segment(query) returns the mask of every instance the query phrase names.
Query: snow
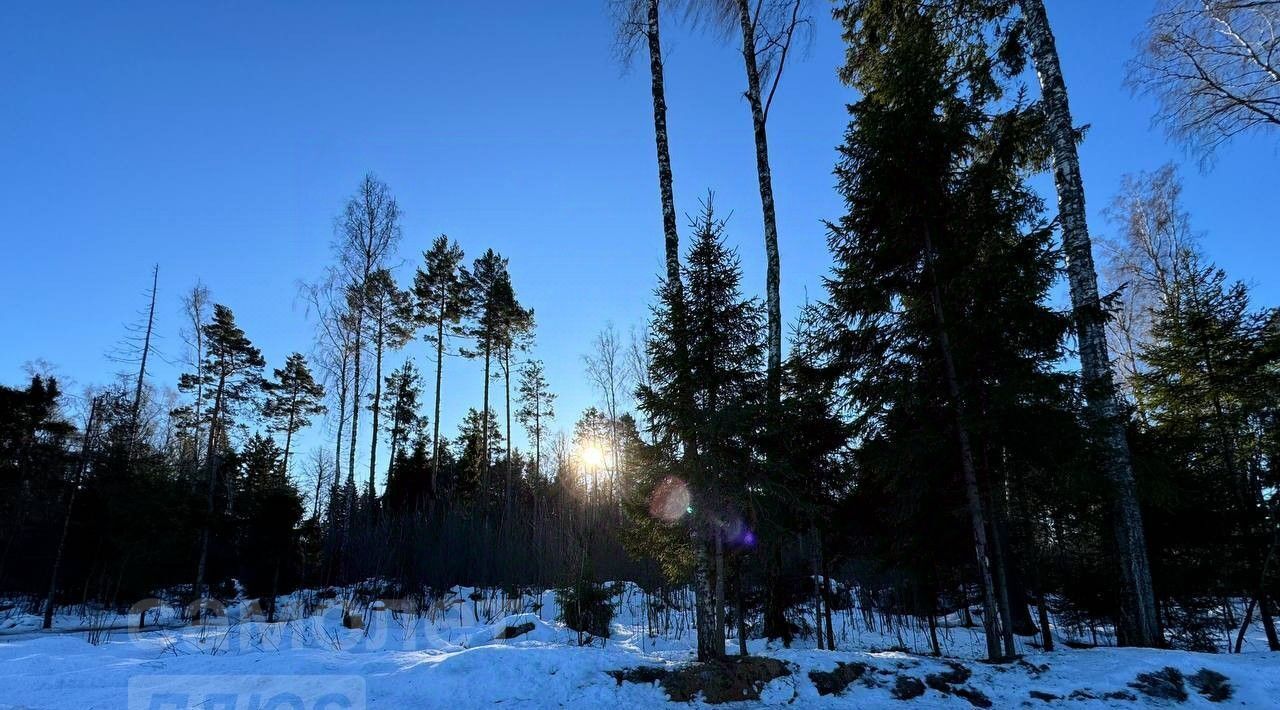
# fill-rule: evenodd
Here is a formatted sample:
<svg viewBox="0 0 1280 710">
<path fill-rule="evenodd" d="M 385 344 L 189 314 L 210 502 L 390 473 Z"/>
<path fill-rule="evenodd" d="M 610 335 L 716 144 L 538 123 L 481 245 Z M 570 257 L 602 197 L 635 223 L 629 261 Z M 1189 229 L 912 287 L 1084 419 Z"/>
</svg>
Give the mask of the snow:
<svg viewBox="0 0 1280 710">
<path fill-rule="evenodd" d="M 241 599 L 204 626 L 183 625 L 174 609 L 162 606 L 148 612 L 146 630 L 130 630 L 138 614 L 59 611 L 53 631 L 39 631 L 39 617 L 16 608 L 0 613 L 0 708 L 263 708 L 267 707 L 452 708 L 658 707 L 668 703 L 658 684 L 618 683 L 605 672 L 641 666 L 673 667 L 692 659 L 694 645 L 688 609 L 667 609 L 662 613 L 663 633 L 648 632 L 649 598 L 633 585 L 621 585 L 611 638 L 578 643 L 578 634 L 558 623 L 553 592 L 506 598 L 500 591 L 458 588 L 424 606 L 421 615 L 402 610 L 419 606 L 377 602 L 345 590 L 300 593 L 279 599 L 279 623 L 267 624 L 257 608 Z M 1047 654 L 1025 645 L 1023 661 L 997 665 L 977 661 L 984 649 L 981 633 L 950 620 L 939 631 L 944 658 L 928 657 L 928 633 L 915 627 L 868 628 L 856 611 L 835 615 L 839 651 L 819 651 L 801 640 L 790 649 L 752 639 L 748 651 L 786 661 L 793 672 L 766 685 L 759 700 L 739 703 L 735 707 L 870 708 L 897 704 L 890 692 L 897 674 L 923 679 L 957 661 L 973 673 L 965 684 L 987 695 L 997 708 L 1046 705 L 1030 695 L 1032 690 L 1062 698 L 1047 705 L 1075 708 L 1172 706 L 1172 702 L 1151 700 L 1129 687 L 1137 674 L 1173 666 L 1189 677 L 1204 667 L 1225 674 L 1235 690 L 1231 700 L 1212 704 L 1188 684 L 1189 699 L 1177 707 L 1275 707 L 1280 700 L 1280 660 L 1252 635 L 1243 655 L 1113 648 L 1067 649 Z M 841 694 L 820 696 L 808 672 L 834 670 L 838 663 L 866 663 L 870 671 Z M 960 697 L 930 689 L 904 707 L 967 708 L 971 705 Z M 363 628 L 345 628 L 343 610 L 362 616 Z M 532 626 L 526 633 L 504 640 L 504 630 Z M 1119 690 L 1134 694 L 1136 701 L 1103 697 Z"/>
</svg>

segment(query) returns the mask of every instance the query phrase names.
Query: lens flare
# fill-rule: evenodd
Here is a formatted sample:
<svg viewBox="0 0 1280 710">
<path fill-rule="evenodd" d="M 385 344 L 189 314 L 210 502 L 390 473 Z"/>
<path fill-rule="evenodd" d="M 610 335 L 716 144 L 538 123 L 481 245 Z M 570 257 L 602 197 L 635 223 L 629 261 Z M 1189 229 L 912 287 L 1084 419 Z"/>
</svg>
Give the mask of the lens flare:
<svg viewBox="0 0 1280 710">
<path fill-rule="evenodd" d="M 674 523 L 687 513 L 692 512 L 690 495 L 686 484 L 680 479 L 673 477 L 666 477 L 654 490 L 650 499 L 650 513 L 653 517 L 668 523 Z"/>
</svg>

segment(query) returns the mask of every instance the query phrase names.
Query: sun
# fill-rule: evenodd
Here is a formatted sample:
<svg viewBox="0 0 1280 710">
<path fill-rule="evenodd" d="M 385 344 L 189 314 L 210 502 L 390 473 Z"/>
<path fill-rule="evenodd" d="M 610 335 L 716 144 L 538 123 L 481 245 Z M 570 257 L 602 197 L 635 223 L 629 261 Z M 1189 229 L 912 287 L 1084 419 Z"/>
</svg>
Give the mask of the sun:
<svg viewBox="0 0 1280 710">
<path fill-rule="evenodd" d="M 581 445 L 578 452 L 578 457 L 584 466 L 590 469 L 599 469 L 604 466 L 606 459 L 605 453 L 603 447 L 598 444 L 590 443 Z"/>
</svg>

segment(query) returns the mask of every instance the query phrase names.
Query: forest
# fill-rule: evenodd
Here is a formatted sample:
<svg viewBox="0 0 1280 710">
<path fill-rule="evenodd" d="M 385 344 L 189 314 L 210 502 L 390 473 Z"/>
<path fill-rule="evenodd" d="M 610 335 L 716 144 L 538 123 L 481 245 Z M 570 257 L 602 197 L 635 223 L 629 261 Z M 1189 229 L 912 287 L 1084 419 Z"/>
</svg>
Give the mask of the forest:
<svg viewBox="0 0 1280 710">
<path fill-rule="evenodd" d="M 1125 68 L 1129 90 L 1159 106 L 1153 122 L 1192 162 L 1130 172 L 1113 195 L 1086 181 L 1078 152 L 1098 117 L 1072 114 L 1070 84 L 1087 81 L 1056 48 L 1053 1 L 1020 0 L 611 0 L 617 57 L 651 89 L 653 156 L 645 198 L 661 221 L 662 271 L 651 278 L 647 322 L 602 327 L 576 365 L 598 401 L 583 411 L 564 411 L 538 349 L 549 333 L 519 292 L 538 275 L 486 245 L 482 235 L 450 236 L 406 230 L 396 191 L 376 171 L 349 176 L 349 199 L 333 206 L 326 269 L 299 277 L 293 298 L 313 337 L 271 362 L 254 341 L 268 327 L 241 320 L 216 283 L 168 284 L 164 262 L 145 273 L 145 292 L 114 353 L 116 379 L 75 387 L 39 361 L 0 387 L 0 600 L 51 630 L 62 616 L 97 609 L 138 616 L 134 631 L 148 629 L 147 609 L 166 604 L 180 626 L 214 623 L 234 600 L 254 600 L 265 624 L 296 620 L 298 595 L 348 589 L 426 609 L 458 585 L 512 598 L 547 590 L 579 645 L 610 637 L 621 582 L 643 591 L 650 636 L 673 633 L 669 610 L 688 612 L 688 660 L 714 664 L 757 647 L 850 651 L 849 628 L 918 630 L 925 655 L 946 656 L 949 628 L 974 630 L 977 658 L 1004 664 L 1030 653 L 1117 646 L 1240 655 L 1252 628 L 1280 652 L 1280 309 L 1216 263 L 1210 241 L 1184 203 L 1186 170 L 1213 171 L 1215 154 L 1243 136 L 1280 137 L 1280 1 L 1159 0 Z M 813 228 L 826 236 L 823 289 L 804 304 L 781 302 L 788 233 L 780 233 L 769 147 L 771 105 L 805 97 L 778 93 L 814 24 L 831 18 L 840 26 L 847 106 L 810 106 L 848 123 L 829 161 L 841 211 Z M 679 143 L 668 136 L 664 30 L 685 25 L 739 57 L 740 130 L 753 141 L 759 202 L 727 206 L 713 190 L 676 205 Z M 441 416 L 463 375 L 483 389 L 456 422 Z M 182 374 L 174 381 L 154 377 L 164 336 Z M 731 211 L 760 213 L 762 234 L 735 234 Z M 741 253 L 763 254 L 764 284 L 745 280 Z M 341 624 L 357 629 L 370 610 L 343 604 Z"/>
</svg>

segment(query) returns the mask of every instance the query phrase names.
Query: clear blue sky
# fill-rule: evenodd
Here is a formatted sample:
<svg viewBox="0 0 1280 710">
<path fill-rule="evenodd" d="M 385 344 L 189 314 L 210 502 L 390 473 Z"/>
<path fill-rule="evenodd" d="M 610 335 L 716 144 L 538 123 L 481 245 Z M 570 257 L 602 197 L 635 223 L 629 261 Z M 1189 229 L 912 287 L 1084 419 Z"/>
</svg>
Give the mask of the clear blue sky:
<svg viewBox="0 0 1280 710">
<path fill-rule="evenodd" d="M 104 357 L 140 306 L 151 263 L 161 264 L 160 349 L 173 360 L 181 354 L 178 295 L 200 277 L 277 367 L 291 350 L 308 351 L 313 331 L 295 297 L 297 279 L 316 277 L 329 261 L 334 217 L 365 171 L 374 171 L 391 186 L 405 212 L 401 280 L 408 280 L 423 248 L 441 231 L 457 239 L 472 256 L 491 246 L 509 257 L 519 296 L 538 313 L 537 357 L 545 360 L 565 428 L 596 398 L 584 381 L 581 357 L 596 332 L 610 319 L 624 330 L 644 321 L 662 254 L 646 64 L 624 73 L 611 57 L 611 28 L 603 0 L 501 2 L 128 3 L 10 2 L 0 12 L 0 382 L 20 382 L 23 362 L 43 357 L 79 383 L 105 382 L 118 367 Z M 1126 172 L 1155 168 L 1172 159 L 1184 164 L 1185 198 L 1210 255 L 1236 277 L 1255 283 L 1259 303 L 1280 302 L 1276 139 L 1242 139 L 1222 151 L 1212 172 L 1203 174 L 1150 124 L 1151 104 L 1122 88 L 1123 64 L 1150 8 L 1148 1 L 1049 0 L 1077 122 L 1093 124 L 1081 152 L 1095 236 L 1110 230 L 1100 214 Z M 834 79 L 843 50 L 825 0 L 815 0 L 816 29 L 811 50 L 788 69 L 769 122 L 780 225 L 784 307 L 789 312 L 809 294 L 817 297 L 828 259 L 820 220 L 841 214 L 830 173 L 854 95 Z M 733 211 L 729 238 L 740 247 L 748 288 L 763 292 L 763 259 L 750 127 L 736 49 L 668 24 L 667 78 L 678 210 L 691 211 L 706 188 L 716 189 L 718 206 Z M 463 411 L 479 402 L 480 375 L 475 365 L 448 361 L 444 425 L 451 432 Z M 426 347 L 419 341 L 405 350 L 427 367 Z M 177 370 L 161 363 L 154 377 L 172 384 Z"/>
</svg>

